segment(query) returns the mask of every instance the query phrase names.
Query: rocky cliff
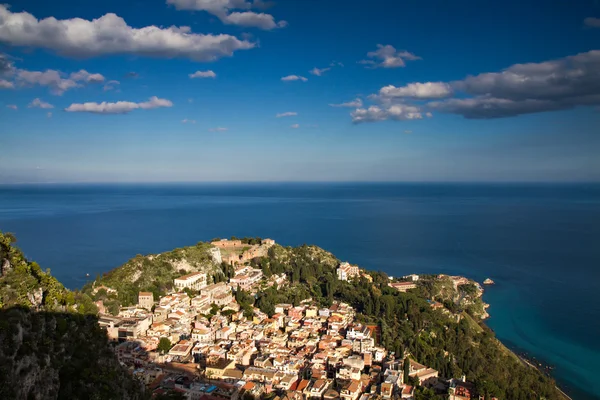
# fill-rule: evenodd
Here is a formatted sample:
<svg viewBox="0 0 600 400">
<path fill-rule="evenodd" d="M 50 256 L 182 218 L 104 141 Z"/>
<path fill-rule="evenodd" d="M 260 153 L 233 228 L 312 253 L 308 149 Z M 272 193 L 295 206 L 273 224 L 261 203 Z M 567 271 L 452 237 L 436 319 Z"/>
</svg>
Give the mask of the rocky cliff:
<svg viewBox="0 0 600 400">
<path fill-rule="evenodd" d="M 143 399 L 142 387 L 128 375 L 118 362 L 109 347 L 106 335 L 98 326 L 93 301 L 86 295 L 69 291 L 47 272 L 42 271 L 36 263 L 29 262 L 13 244 L 14 237 L 0 233 L 0 264 L 2 268 L 0 278 L 0 399 Z"/>
</svg>

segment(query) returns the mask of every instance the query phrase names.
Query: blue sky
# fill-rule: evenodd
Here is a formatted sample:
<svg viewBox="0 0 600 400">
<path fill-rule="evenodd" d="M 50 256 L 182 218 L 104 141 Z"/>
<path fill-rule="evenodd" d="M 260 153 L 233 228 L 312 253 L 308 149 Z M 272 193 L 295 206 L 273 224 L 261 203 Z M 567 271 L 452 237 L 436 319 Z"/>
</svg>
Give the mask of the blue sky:
<svg viewBox="0 0 600 400">
<path fill-rule="evenodd" d="M 540 1 L 467 1 L 423 0 L 358 2 L 330 0 L 326 1 L 165 0 L 84 2 L 63 0 L 54 2 L 19 0 L 0 8 L 0 183 L 39 182 L 288 181 L 599 181 L 600 173 L 600 1 Z"/>
</svg>

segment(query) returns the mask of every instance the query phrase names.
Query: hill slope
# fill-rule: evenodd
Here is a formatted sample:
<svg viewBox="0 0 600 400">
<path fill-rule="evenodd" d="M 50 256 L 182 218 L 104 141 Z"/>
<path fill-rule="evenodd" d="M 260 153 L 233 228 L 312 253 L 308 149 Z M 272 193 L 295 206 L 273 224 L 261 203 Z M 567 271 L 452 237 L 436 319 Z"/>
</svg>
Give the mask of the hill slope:
<svg viewBox="0 0 600 400">
<path fill-rule="evenodd" d="M 93 289 L 103 286 L 116 290 L 116 294 L 107 296 L 103 303 L 111 309 L 116 305 L 127 306 L 137 303 L 137 299 L 139 291 L 149 291 L 154 293 L 154 297 L 157 298 L 171 288 L 174 278 L 192 272 L 205 272 L 209 278 L 209 282 L 225 278 L 219 264 L 215 261 L 209 250 L 213 247 L 208 243 L 201 242 L 196 245 L 188 247 L 175 249 L 164 253 L 144 256 L 138 255 L 121 266 L 110 271 L 97 278 L 94 282 L 85 286 L 82 291 L 92 296 L 97 292 Z"/>
<path fill-rule="evenodd" d="M 87 295 L 71 292 L 47 272 L 43 272 L 39 266 L 26 260 L 21 251 L 12 245 L 14 237 L 0 233 L 0 337 L 0 399 L 71 399 L 78 398 L 101 399 L 141 399 L 142 395 L 140 386 L 126 374 L 109 348 L 106 334 L 98 327 L 95 306 Z"/>
</svg>

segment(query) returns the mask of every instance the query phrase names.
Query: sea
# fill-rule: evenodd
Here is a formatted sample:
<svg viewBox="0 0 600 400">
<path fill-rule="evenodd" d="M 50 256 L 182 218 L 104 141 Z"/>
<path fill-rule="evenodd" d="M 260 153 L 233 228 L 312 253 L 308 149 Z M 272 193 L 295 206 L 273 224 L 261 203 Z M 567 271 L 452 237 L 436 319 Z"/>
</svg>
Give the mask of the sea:
<svg viewBox="0 0 600 400">
<path fill-rule="evenodd" d="M 47 269 L 69 288 L 78 288 L 101 273 L 117 267 L 138 254 L 158 253 L 218 237 L 245 236 L 272 238 L 283 245 L 315 244 L 335 254 L 340 259 L 396 277 L 412 273 L 463 275 L 481 282 L 488 277 L 496 284 L 485 288 L 484 300 L 490 304 L 488 324 L 508 347 L 549 367 L 560 387 L 574 399 L 600 399 L 600 184 L 477 184 L 305 183 L 229 184 L 192 184 L 34 185 L 0 186 L 0 230 L 16 233 L 19 245 L 28 257 Z"/>
</svg>

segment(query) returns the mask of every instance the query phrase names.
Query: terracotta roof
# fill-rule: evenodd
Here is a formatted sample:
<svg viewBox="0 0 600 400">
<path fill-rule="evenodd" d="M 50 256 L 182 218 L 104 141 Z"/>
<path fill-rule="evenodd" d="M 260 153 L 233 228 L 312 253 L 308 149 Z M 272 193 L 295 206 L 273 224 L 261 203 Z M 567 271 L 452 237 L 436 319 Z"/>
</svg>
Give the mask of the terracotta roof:
<svg viewBox="0 0 600 400">
<path fill-rule="evenodd" d="M 309 380 L 303 379 L 298 385 L 296 390 L 301 391 L 303 390 L 307 387 L 310 382 Z"/>
<path fill-rule="evenodd" d="M 205 273 L 198 272 L 194 272 L 174 279 L 179 280 L 184 280 L 193 277 L 202 275 Z"/>
</svg>

